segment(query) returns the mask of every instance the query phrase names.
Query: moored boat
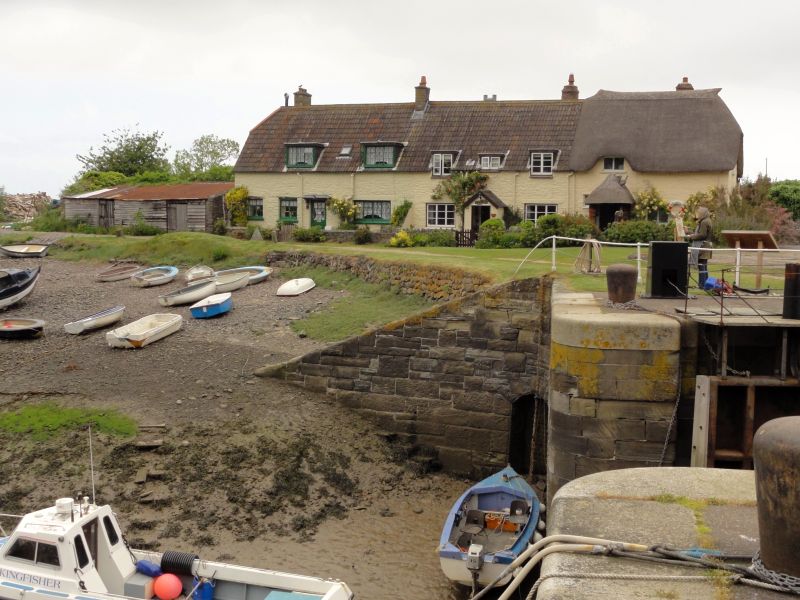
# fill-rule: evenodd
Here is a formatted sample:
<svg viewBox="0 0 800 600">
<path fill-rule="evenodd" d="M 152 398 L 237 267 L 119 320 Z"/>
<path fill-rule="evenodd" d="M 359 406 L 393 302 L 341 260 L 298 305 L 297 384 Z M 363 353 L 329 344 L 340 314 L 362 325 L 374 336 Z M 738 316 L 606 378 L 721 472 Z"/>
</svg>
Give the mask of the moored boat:
<svg viewBox="0 0 800 600">
<path fill-rule="evenodd" d="M 157 301 L 163 306 L 173 306 L 194 303 L 215 293 L 217 288 L 214 279 L 200 281 L 166 294 L 160 295 Z"/>
<path fill-rule="evenodd" d="M 40 267 L 29 269 L 8 269 L 0 270 L 0 309 L 8 307 L 18 302 L 31 293 L 36 285 L 40 272 Z"/>
<path fill-rule="evenodd" d="M 4 551 L 0 555 L 0 591 L 0 596 L 30 600 L 140 600 L 154 598 L 161 587 L 160 578 L 164 577 L 165 587 L 176 586 L 167 597 L 194 598 L 205 600 L 223 600 L 251 598 L 321 600 L 352 600 L 353 594 L 344 582 L 200 559 L 196 554 L 176 551 L 152 552 L 129 548 L 115 514 L 109 505 L 95 506 L 86 496 L 81 503 L 69 498 L 56 499 L 55 505 L 24 515 L 8 537 L 0 539 Z"/>
<path fill-rule="evenodd" d="M 10 245 L 0 246 L 0 251 L 7 256 L 17 258 L 34 258 L 46 256 L 50 245 L 42 244 L 14 244 Z"/>
<path fill-rule="evenodd" d="M 537 531 L 541 505 L 533 489 L 512 467 L 509 466 L 470 487 L 454 504 L 443 527 L 438 550 L 442 570 L 449 579 L 457 583 L 475 588 L 489 584 L 531 543 Z M 510 573 L 497 584 L 506 585 L 514 573 Z"/>
<path fill-rule="evenodd" d="M 244 272 L 218 272 L 213 277 L 200 281 L 214 281 L 216 284 L 216 292 L 231 292 L 242 288 L 248 285 L 250 281 L 250 277 L 248 273 Z"/>
<path fill-rule="evenodd" d="M 198 319 L 210 318 L 222 315 L 230 311 L 233 305 L 231 292 L 226 292 L 219 294 L 215 294 L 197 302 L 190 307 L 191 316 Z"/>
<path fill-rule="evenodd" d="M 235 268 L 225 270 L 217 271 L 216 275 L 231 273 L 248 273 L 249 277 L 249 284 L 253 284 L 262 282 L 273 272 L 272 268 L 264 266 L 247 266 L 243 267 Z"/>
<path fill-rule="evenodd" d="M 107 326 L 121 320 L 125 309 L 124 305 L 118 305 L 72 322 L 66 323 L 64 327 L 65 332 L 71 334 L 79 334 Z"/>
<path fill-rule="evenodd" d="M 5 339 L 28 339 L 38 337 L 42 334 L 45 324 L 44 320 L 23 318 L 10 318 L 6 319 L 0 319 L 0 338 Z"/>
<path fill-rule="evenodd" d="M 115 264 L 97 273 L 96 278 L 100 282 L 109 282 L 118 281 L 130 278 L 130 276 L 141 271 L 142 267 L 137 264 L 128 263 L 126 264 Z"/>
<path fill-rule="evenodd" d="M 309 278 L 299 278 L 290 280 L 280 286 L 276 292 L 276 296 L 296 296 L 306 292 L 315 287 L 315 282 Z"/>
<path fill-rule="evenodd" d="M 210 267 L 203 265 L 196 265 L 187 270 L 184 276 L 186 282 L 189 283 L 199 280 L 211 277 L 214 275 L 214 270 Z"/>
<path fill-rule="evenodd" d="M 139 287 L 149 287 L 163 285 L 174 280 L 178 273 L 178 269 L 173 266 L 158 266 L 138 271 L 130 276 L 131 283 Z"/>
<path fill-rule="evenodd" d="M 128 348 L 140 348 L 163 338 L 179 330 L 182 324 L 182 315 L 164 313 L 149 315 L 106 333 L 106 340 L 111 347 Z"/>
</svg>

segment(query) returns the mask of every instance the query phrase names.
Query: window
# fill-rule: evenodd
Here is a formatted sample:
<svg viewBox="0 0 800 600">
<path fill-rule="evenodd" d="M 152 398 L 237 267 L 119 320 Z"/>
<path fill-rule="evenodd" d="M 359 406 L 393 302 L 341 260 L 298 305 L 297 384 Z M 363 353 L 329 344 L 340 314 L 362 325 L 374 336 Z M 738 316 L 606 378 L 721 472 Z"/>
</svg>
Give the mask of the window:
<svg viewBox="0 0 800 600">
<path fill-rule="evenodd" d="M 111 547 L 117 544 L 119 540 L 118 534 L 109 516 L 103 516 L 103 522 Z"/>
<path fill-rule="evenodd" d="M 297 198 L 279 198 L 279 220 L 284 223 L 296 223 L 298 219 L 297 206 Z"/>
<path fill-rule="evenodd" d="M 33 562 L 35 559 L 36 547 L 36 543 L 35 541 L 22 538 L 19 538 L 10 549 L 7 556 Z"/>
<path fill-rule="evenodd" d="M 84 568 L 89 564 L 89 560 L 87 552 L 81 535 L 74 536 L 74 544 L 76 552 L 79 568 Z"/>
<path fill-rule="evenodd" d="M 624 158 L 620 157 L 605 157 L 604 160 L 604 165 L 603 169 L 606 171 L 624 171 Z"/>
<path fill-rule="evenodd" d="M 10 549 L 7 554 L 8 557 L 29 561 L 38 564 L 42 564 L 56 566 L 60 565 L 57 547 L 53 544 L 38 542 L 29 539 L 19 538 Z"/>
<path fill-rule="evenodd" d="M 394 166 L 395 158 L 395 147 L 386 145 L 388 146 L 366 146 L 364 162 L 365 167 L 380 168 L 389 168 Z"/>
<path fill-rule="evenodd" d="M 358 211 L 358 215 L 356 219 L 356 223 L 389 223 L 391 219 L 391 201 L 355 201 Z"/>
<path fill-rule="evenodd" d="M 552 152 L 532 152 L 530 164 L 531 166 L 531 175 L 548 175 L 552 174 L 553 168 L 553 160 L 554 156 Z"/>
<path fill-rule="evenodd" d="M 36 564 L 44 564 L 54 566 L 58 566 L 60 565 L 58 553 L 56 545 L 39 542 L 37 545 L 37 551 Z"/>
<path fill-rule="evenodd" d="M 263 199 L 258 197 L 248 197 L 247 201 L 248 203 L 248 220 L 263 220 Z"/>
<path fill-rule="evenodd" d="M 316 162 L 315 149 L 313 146 L 290 146 L 287 148 L 286 163 L 288 168 L 313 168 Z"/>
<path fill-rule="evenodd" d="M 432 156 L 432 174 L 435 176 L 447 176 L 451 174 L 453 162 L 453 153 L 434 153 Z"/>
<path fill-rule="evenodd" d="M 455 222 L 455 208 L 454 204 L 436 204 L 432 203 L 427 205 L 427 227 L 453 227 Z"/>
<path fill-rule="evenodd" d="M 524 220 L 536 223 L 539 217 L 549 214 L 557 213 L 558 208 L 558 204 L 524 204 Z"/>
<path fill-rule="evenodd" d="M 502 160 L 502 156 L 494 156 L 486 155 L 480 157 L 481 162 L 479 167 L 483 170 L 490 169 L 500 169 Z"/>
<path fill-rule="evenodd" d="M 351 154 L 352 149 L 352 145 L 343 145 L 340 151 L 339 156 L 340 157 L 349 157 Z"/>
</svg>

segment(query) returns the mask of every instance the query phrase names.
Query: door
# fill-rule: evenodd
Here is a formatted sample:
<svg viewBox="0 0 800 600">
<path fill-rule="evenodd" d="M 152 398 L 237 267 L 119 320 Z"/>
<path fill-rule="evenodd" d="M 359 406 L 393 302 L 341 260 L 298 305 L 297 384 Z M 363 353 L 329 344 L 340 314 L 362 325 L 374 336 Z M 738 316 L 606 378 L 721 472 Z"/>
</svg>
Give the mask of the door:
<svg viewBox="0 0 800 600">
<path fill-rule="evenodd" d="M 481 224 L 490 218 L 490 205 L 473 205 L 471 213 L 471 230 L 474 232 L 478 232 Z"/>
<path fill-rule="evenodd" d="M 508 463 L 520 474 L 527 475 L 546 474 L 547 420 L 547 403 L 533 394 L 528 394 L 520 397 L 512 403 L 512 410 L 510 427 Z"/>
<path fill-rule="evenodd" d="M 114 200 L 99 200 L 98 225 L 100 227 L 111 228 L 114 224 Z"/>
<path fill-rule="evenodd" d="M 326 225 L 326 201 L 322 200 L 312 200 L 310 203 L 311 220 L 309 224 L 313 227 L 319 227 L 324 229 Z"/>
<path fill-rule="evenodd" d="M 167 231 L 186 231 L 188 228 L 187 218 L 188 208 L 186 203 L 167 203 Z"/>
</svg>

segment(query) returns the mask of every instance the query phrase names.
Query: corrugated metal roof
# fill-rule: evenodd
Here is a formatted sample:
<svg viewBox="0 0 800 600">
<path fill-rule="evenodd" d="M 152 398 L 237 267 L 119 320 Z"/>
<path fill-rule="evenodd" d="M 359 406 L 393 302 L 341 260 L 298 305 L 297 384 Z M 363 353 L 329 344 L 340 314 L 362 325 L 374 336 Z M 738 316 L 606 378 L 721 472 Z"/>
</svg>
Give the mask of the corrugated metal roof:
<svg viewBox="0 0 800 600">
<path fill-rule="evenodd" d="M 119 186 L 76 196 L 66 197 L 68 199 L 84 198 L 128 201 L 168 201 L 205 199 L 223 194 L 234 187 L 234 182 L 192 182 L 194 183 L 145 186 Z"/>
</svg>

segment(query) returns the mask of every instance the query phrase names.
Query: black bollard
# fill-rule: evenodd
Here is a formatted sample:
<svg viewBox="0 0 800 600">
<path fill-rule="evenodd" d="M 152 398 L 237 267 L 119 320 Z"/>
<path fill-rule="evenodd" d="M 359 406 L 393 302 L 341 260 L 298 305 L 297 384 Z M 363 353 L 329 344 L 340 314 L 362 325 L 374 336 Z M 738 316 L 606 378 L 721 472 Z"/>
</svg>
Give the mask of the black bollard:
<svg viewBox="0 0 800 600">
<path fill-rule="evenodd" d="M 783 307 L 783 311 L 782 315 L 784 319 L 800 319 L 800 263 L 785 263 L 785 277 Z"/>
<path fill-rule="evenodd" d="M 624 303 L 629 302 L 635 299 L 637 280 L 637 270 L 634 266 L 626 264 L 612 264 L 606 269 L 607 285 L 609 300 L 613 303 Z"/>
<path fill-rule="evenodd" d="M 753 451 L 755 474 L 761 561 L 770 570 L 800 578 L 800 554 L 797 549 L 800 544 L 800 416 L 776 418 L 767 422 L 759 428 L 754 437 Z"/>
</svg>

